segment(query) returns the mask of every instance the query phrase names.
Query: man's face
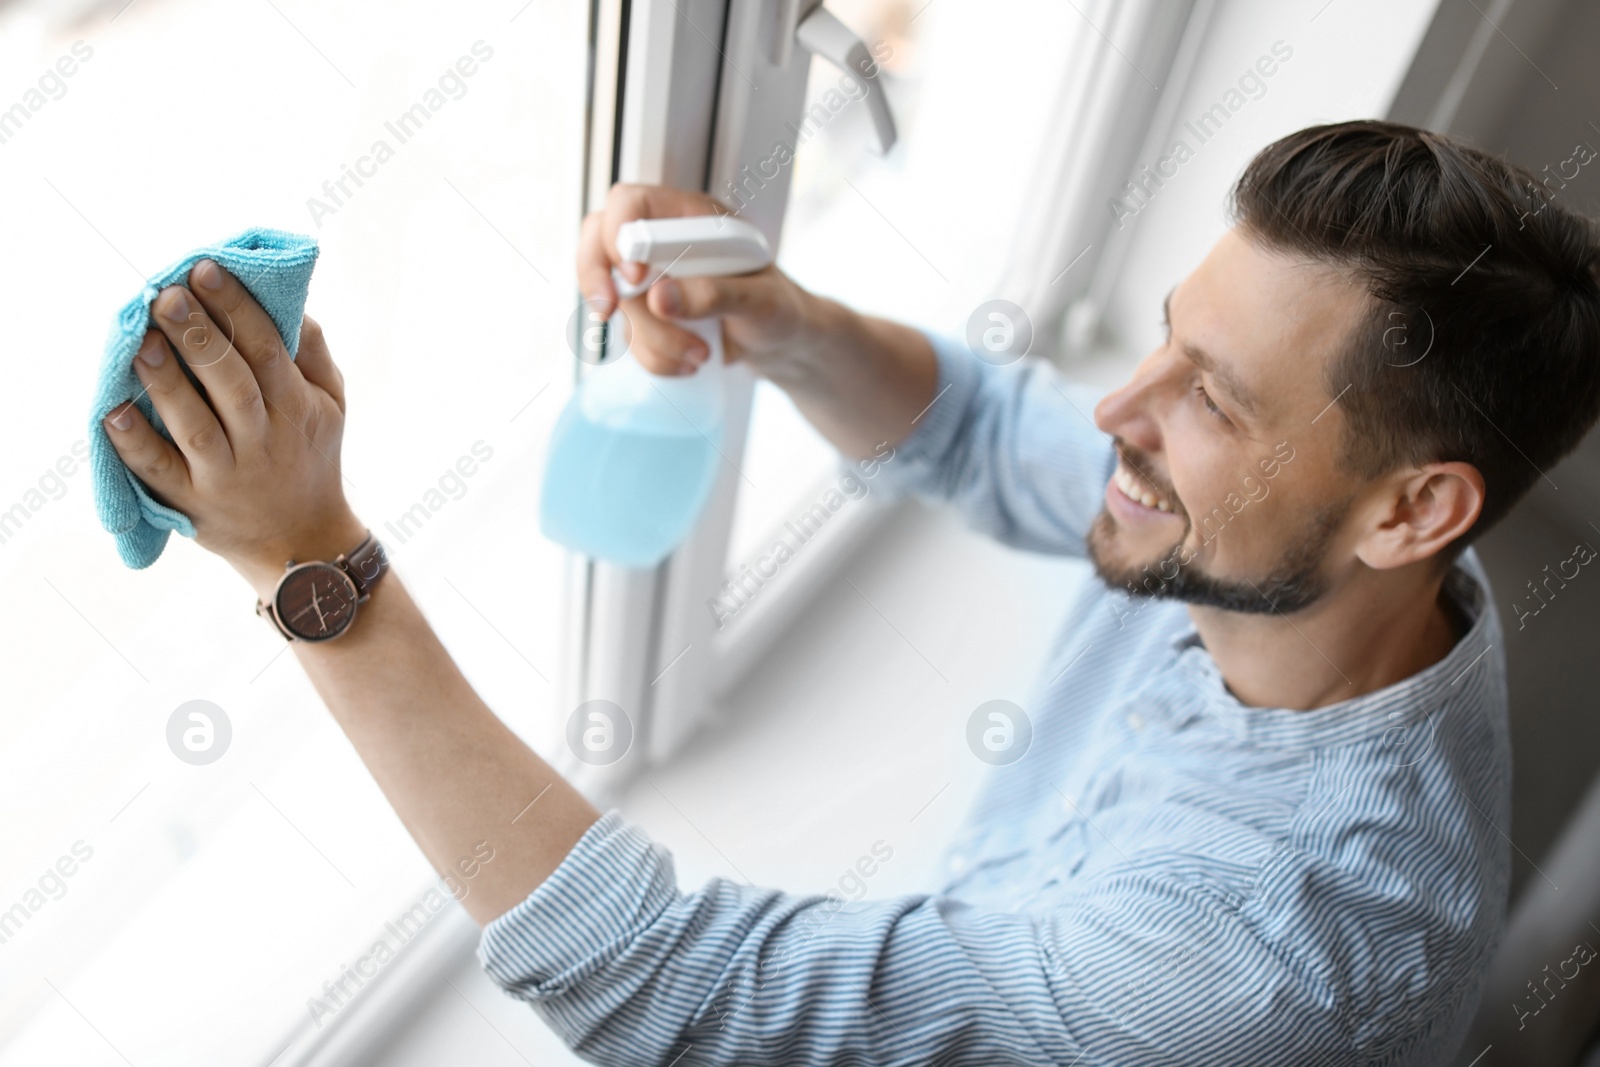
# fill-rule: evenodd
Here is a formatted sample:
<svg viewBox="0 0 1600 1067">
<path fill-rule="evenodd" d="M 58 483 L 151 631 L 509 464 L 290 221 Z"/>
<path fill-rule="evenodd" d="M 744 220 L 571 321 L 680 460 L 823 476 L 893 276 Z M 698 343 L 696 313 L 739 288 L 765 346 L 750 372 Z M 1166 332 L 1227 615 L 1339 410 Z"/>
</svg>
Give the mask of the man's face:
<svg viewBox="0 0 1600 1067">
<path fill-rule="evenodd" d="M 1233 229 L 1223 236 L 1196 270 L 1173 290 L 1168 299 L 1168 337 L 1137 368 L 1131 380 L 1096 405 L 1095 423 L 1115 440 L 1120 459 L 1088 538 L 1088 552 L 1101 579 L 1134 595 L 1165 597 L 1242 612 L 1295 611 L 1316 601 L 1337 579 L 1342 522 L 1361 486 L 1337 468 L 1344 417 L 1322 385 L 1324 367 L 1357 325 L 1367 300 L 1357 280 L 1326 266 L 1302 264 L 1262 248 Z"/>
</svg>

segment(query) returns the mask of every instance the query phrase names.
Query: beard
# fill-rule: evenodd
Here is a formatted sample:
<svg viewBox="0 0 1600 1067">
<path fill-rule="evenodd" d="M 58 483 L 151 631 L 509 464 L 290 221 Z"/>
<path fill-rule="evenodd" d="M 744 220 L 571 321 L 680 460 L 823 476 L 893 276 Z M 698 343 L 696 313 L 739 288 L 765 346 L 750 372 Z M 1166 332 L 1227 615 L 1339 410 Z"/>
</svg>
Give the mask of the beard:
<svg viewBox="0 0 1600 1067">
<path fill-rule="evenodd" d="M 1203 572 L 1194 553 L 1186 564 L 1180 559 L 1193 525 L 1185 513 L 1185 529 L 1172 546 L 1152 562 L 1141 565 L 1116 563 L 1111 556 L 1119 524 L 1104 508 L 1091 526 L 1085 545 L 1096 575 L 1110 587 L 1146 599 L 1166 599 L 1248 614 L 1292 613 L 1310 606 L 1327 593 L 1330 584 L 1322 568 L 1333 539 L 1350 505 L 1349 499 L 1324 508 L 1312 515 L 1302 528 L 1283 540 L 1287 546 L 1272 565 L 1253 577 L 1227 578 Z M 1226 530 L 1222 528 L 1214 536 L 1220 538 Z"/>
</svg>

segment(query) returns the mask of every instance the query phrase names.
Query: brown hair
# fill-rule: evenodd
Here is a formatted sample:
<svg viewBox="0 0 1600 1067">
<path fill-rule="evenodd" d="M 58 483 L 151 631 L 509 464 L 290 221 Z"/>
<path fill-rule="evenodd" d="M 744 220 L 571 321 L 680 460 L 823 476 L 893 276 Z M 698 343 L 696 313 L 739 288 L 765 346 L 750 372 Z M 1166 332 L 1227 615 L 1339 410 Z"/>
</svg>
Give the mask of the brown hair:
<svg viewBox="0 0 1600 1067">
<path fill-rule="evenodd" d="M 1306 128 L 1273 143 L 1256 155 L 1231 191 L 1230 212 L 1245 234 L 1270 248 L 1351 270 L 1365 283 L 1372 308 L 1338 356 L 1328 362 L 1322 384 L 1329 398 L 1337 396 L 1347 424 L 1341 466 L 1359 477 L 1373 479 L 1405 465 L 1439 461 L 1467 461 L 1485 478 L 1485 502 L 1476 523 L 1443 554 L 1450 559 L 1506 514 L 1548 468 L 1574 448 L 1600 415 L 1600 234 L 1592 221 L 1552 202 L 1556 192 L 1524 168 L 1437 133 L 1386 121 L 1357 121 Z"/>
</svg>

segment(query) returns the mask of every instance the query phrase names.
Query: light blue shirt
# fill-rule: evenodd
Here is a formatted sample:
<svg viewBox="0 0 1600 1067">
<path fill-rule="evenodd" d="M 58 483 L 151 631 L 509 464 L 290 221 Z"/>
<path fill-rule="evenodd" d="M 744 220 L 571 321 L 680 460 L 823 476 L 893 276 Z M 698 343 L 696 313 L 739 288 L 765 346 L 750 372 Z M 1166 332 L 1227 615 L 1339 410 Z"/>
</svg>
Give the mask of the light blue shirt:
<svg viewBox="0 0 1600 1067">
<path fill-rule="evenodd" d="M 542 886 L 484 930 L 478 957 L 493 980 L 533 1005 L 578 1053 L 605 1064 L 1242 1064 L 1443 1064 L 1451 1058 L 1479 1001 L 1482 978 L 1503 924 L 1509 874 L 1510 754 L 1500 628 L 1481 566 L 1469 549 L 1445 580 L 1471 629 L 1442 661 L 1384 690 L 1307 712 L 1245 706 L 1232 696 L 1180 603 L 1134 599 L 1086 581 L 1027 708 L 1033 739 L 1020 761 L 994 769 L 965 829 L 949 847 L 946 883 L 919 895 L 851 902 L 713 880 L 693 892 L 679 889 L 670 855 L 612 810 L 599 819 Z M 939 396 L 877 478 L 954 505 L 974 528 L 1027 550 L 1080 555 L 1115 460 L 1109 439 L 1088 421 L 1096 396 L 1037 360 L 999 368 L 980 363 L 958 341 L 930 334 L 939 360 Z"/>
</svg>

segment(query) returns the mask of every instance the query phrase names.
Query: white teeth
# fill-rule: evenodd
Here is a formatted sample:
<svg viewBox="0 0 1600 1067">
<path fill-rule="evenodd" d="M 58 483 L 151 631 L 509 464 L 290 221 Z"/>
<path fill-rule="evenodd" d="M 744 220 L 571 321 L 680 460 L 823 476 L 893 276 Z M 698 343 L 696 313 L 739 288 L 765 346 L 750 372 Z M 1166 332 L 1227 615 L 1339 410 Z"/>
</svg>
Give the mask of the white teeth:
<svg viewBox="0 0 1600 1067">
<path fill-rule="evenodd" d="M 1119 465 L 1114 474 L 1114 481 L 1126 496 L 1140 503 L 1145 507 L 1167 512 L 1172 511 L 1172 506 L 1167 500 L 1160 498 L 1144 487 L 1142 483 Z"/>
</svg>

